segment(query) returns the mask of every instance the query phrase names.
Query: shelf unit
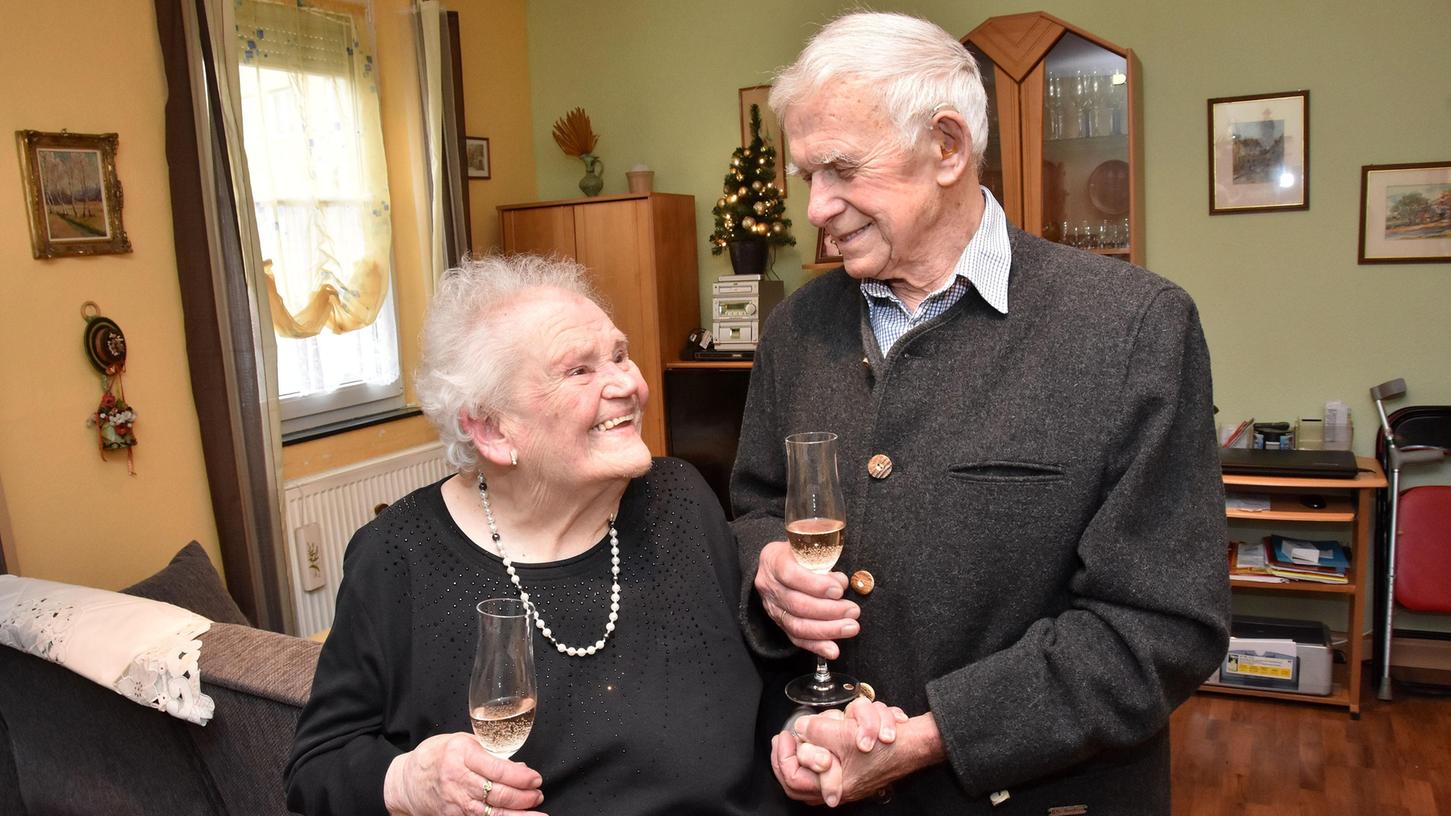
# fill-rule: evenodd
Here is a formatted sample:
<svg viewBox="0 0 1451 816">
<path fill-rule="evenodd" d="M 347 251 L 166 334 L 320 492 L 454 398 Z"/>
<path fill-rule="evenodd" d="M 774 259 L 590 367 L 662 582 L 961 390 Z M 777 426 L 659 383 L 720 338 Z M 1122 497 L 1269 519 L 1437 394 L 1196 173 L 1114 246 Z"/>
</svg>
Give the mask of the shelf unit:
<svg viewBox="0 0 1451 816">
<path fill-rule="evenodd" d="M 1229 520 L 1288 525 L 1311 523 L 1350 526 L 1351 561 L 1347 584 L 1323 584 L 1308 582 L 1263 583 L 1230 577 L 1233 590 L 1308 596 L 1340 596 L 1347 601 L 1346 664 L 1333 666 L 1331 694 L 1325 696 L 1215 685 L 1200 686 L 1202 691 L 1346 707 L 1352 718 L 1360 718 L 1362 664 L 1365 657 L 1362 630 L 1372 572 L 1370 562 L 1371 538 L 1370 533 L 1375 491 L 1387 486 L 1385 475 L 1375 458 L 1357 457 L 1358 475 L 1353 479 L 1341 479 L 1224 475 L 1223 480 L 1227 493 L 1269 494 L 1272 503 L 1268 511 L 1225 510 Z M 1325 497 L 1325 507 L 1312 509 L 1301 503 L 1301 498 L 1311 494 Z"/>
</svg>

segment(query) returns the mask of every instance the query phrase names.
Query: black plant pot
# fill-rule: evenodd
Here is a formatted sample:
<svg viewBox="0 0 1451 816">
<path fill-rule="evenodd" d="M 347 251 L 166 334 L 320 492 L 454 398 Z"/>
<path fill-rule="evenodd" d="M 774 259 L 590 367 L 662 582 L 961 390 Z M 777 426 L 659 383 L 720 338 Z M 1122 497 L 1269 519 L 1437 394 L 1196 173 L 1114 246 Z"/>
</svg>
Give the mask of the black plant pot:
<svg viewBox="0 0 1451 816">
<path fill-rule="evenodd" d="M 764 274 L 768 257 L 769 243 L 764 239 L 748 239 L 727 242 L 734 274 L 741 275 Z"/>
</svg>

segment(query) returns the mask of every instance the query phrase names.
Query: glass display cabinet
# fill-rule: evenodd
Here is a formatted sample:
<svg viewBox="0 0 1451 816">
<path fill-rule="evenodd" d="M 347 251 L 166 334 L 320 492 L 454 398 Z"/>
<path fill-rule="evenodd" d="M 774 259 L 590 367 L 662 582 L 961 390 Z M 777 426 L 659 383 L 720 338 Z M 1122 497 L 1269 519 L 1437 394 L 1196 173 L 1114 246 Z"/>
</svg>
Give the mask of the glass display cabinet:
<svg viewBox="0 0 1451 816">
<path fill-rule="evenodd" d="M 1134 53 L 1042 12 L 990 18 L 961 39 L 979 62 L 989 104 L 989 142 L 981 181 L 1001 202 L 1010 221 L 1027 232 L 1101 254 L 1143 264 L 1142 173 L 1138 68 Z"/>
</svg>

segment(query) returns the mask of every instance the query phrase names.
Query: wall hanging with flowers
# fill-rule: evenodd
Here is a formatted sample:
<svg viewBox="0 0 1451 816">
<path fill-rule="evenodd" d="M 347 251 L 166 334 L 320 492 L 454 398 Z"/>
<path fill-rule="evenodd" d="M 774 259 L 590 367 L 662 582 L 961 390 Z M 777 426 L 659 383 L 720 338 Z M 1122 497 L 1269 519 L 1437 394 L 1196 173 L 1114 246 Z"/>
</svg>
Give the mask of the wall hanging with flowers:
<svg viewBox="0 0 1451 816">
<path fill-rule="evenodd" d="M 88 300 L 82 307 L 82 315 L 86 322 L 84 345 L 89 360 L 101 375 L 103 393 L 98 407 L 91 415 L 88 424 L 97 429 L 99 447 L 104 461 L 107 451 L 126 450 L 129 474 L 135 476 L 133 448 L 137 443 L 134 427 L 136 420 L 136 410 L 126 401 L 122 378 L 125 368 L 127 353 L 125 337 L 120 328 L 114 321 L 100 314 L 98 304 Z"/>
</svg>

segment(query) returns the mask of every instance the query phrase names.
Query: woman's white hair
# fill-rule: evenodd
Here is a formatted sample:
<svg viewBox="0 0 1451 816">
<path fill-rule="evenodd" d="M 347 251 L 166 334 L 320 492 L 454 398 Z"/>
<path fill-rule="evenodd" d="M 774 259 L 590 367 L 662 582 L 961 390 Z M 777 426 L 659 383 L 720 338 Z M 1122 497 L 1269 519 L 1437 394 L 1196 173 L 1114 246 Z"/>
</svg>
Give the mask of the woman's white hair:
<svg viewBox="0 0 1451 816">
<path fill-rule="evenodd" d="M 917 17 L 894 13 L 857 12 L 845 14 L 828 23 L 813 37 L 794 62 L 777 74 L 767 103 L 783 122 L 790 108 L 822 90 L 831 81 L 860 81 L 880 89 L 882 109 L 896 128 L 899 146 L 906 151 L 917 146 L 928 132 L 933 115 L 946 106 L 961 113 L 970 131 L 972 159 L 980 165 L 987 145 L 986 96 L 976 62 L 965 46 L 937 25 Z"/>
<path fill-rule="evenodd" d="M 490 255 L 479 259 L 465 258 L 459 267 L 448 270 L 438 285 L 428 309 L 423 330 L 421 357 L 415 376 L 415 388 L 423 412 L 437 428 L 450 464 L 464 472 L 476 472 L 480 460 L 472 439 L 459 421 L 462 414 L 477 419 L 497 417 L 511 410 L 519 342 L 527 339 L 528 327 L 499 321 L 500 308 L 534 289 L 554 289 L 581 296 L 609 311 L 589 282 L 585 268 L 572 260 L 531 255 Z"/>
</svg>

